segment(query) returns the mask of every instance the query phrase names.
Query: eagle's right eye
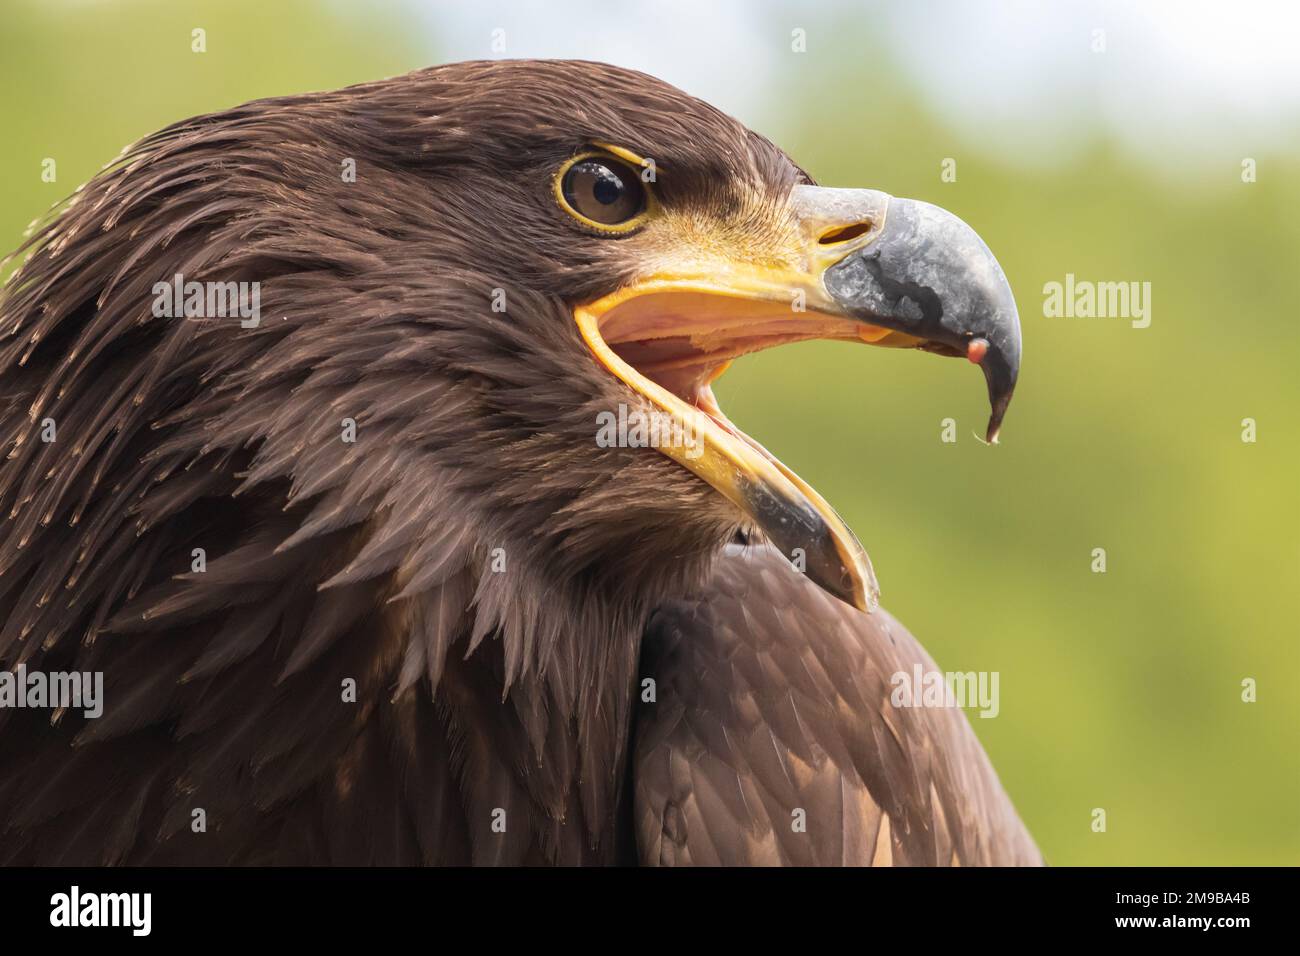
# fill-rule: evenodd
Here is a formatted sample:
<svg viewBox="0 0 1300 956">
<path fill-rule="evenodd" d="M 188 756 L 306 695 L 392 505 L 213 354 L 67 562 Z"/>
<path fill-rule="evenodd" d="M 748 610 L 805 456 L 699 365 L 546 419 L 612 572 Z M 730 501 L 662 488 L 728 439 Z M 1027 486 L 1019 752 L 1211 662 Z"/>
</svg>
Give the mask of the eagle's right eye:
<svg viewBox="0 0 1300 956">
<path fill-rule="evenodd" d="M 646 191 L 637 172 L 620 161 L 604 157 L 586 157 L 573 162 L 562 174 L 559 191 L 562 203 L 571 214 L 588 225 L 606 230 L 625 231 L 635 226 L 639 217 L 647 208 Z"/>
</svg>

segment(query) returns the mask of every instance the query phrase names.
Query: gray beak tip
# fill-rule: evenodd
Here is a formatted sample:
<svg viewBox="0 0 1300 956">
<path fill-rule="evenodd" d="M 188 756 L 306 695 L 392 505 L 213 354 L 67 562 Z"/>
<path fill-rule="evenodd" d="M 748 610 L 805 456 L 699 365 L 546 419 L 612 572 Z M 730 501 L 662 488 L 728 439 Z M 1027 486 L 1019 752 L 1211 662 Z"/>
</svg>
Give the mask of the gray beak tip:
<svg viewBox="0 0 1300 956">
<path fill-rule="evenodd" d="M 902 332 L 928 343 L 940 345 L 945 354 L 965 355 L 985 372 L 991 408 L 986 440 L 995 443 L 1017 381 L 1021 352 L 1020 324 L 1013 294 L 998 261 L 972 228 L 956 216 L 932 204 L 890 197 L 881 233 L 828 269 L 825 274 L 826 289 L 848 314 L 877 326 Z"/>
<path fill-rule="evenodd" d="M 1004 415 L 1012 394 L 1007 393 L 999 398 L 992 399 L 992 408 L 986 431 L 986 441 L 990 444 L 997 444 Z"/>
<path fill-rule="evenodd" d="M 990 415 L 988 423 L 986 440 L 991 444 L 996 444 L 1002 423 L 1014 393 L 1018 372 L 1019 343 L 1017 340 L 1014 354 L 1015 364 L 1010 363 L 1005 352 L 995 347 L 988 350 L 980 364 L 985 374 L 990 405 Z"/>
</svg>

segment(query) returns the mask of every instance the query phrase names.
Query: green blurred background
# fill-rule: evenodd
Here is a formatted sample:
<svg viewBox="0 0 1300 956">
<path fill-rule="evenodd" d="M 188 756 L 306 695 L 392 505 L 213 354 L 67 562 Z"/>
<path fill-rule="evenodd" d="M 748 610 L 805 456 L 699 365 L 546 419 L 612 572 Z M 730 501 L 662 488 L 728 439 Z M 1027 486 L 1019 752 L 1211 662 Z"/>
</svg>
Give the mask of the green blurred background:
<svg viewBox="0 0 1300 956">
<path fill-rule="evenodd" d="M 16 247 L 26 226 L 137 138 L 174 120 L 265 96 L 341 86 L 450 60 L 520 55 L 581 56 L 646 69 L 704 96 L 776 141 L 824 185 L 867 185 L 942 204 L 974 225 L 999 257 L 1020 301 L 1025 344 L 1022 378 L 998 448 L 977 441 L 987 410 L 979 374 L 958 361 L 820 342 L 796 346 L 739 361 L 718 387 L 727 412 L 830 499 L 865 543 L 880 575 L 885 601 L 947 670 L 999 670 L 1002 713 L 972 723 L 1049 861 L 1058 864 L 1300 864 L 1300 507 L 1297 503 L 1300 334 L 1292 298 L 1300 263 L 1300 161 L 1295 100 L 1271 100 L 1288 78 L 1264 70 L 1248 110 L 1195 98 L 1219 85 L 1203 71 L 1239 64 L 1203 61 L 1179 17 L 1201 17 L 1191 37 L 1222 45 L 1241 14 L 1210 5 L 1139 16 L 1105 4 L 1048 10 L 993 4 L 729 3 L 367 3 L 6 0 L 0 15 L 0 247 Z M 1135 330 L 1126 319 L 1045 318 L 1042 286 L 1069 273 L 1088 280 L 1151 282 L 1152 325 Z M 207 53 L 190 52 L 192 28 L 207 30 Z M 1262 51 L 1247 37 L 1241 62 L 1258 67 Z M 1258 442 L 1241 441 L 1241 419 L 1257 420 Z M 57 183 L 41 182 L 43 158 L 57 159 Z M 1242 183 L 1241 160 L 1256 159 L 1258 182 Z M 1241 701 L 1242 679 L 1258 681 L 1258 702 Z M 957 420 L 957 442 L 940 441 L 941 420 Z M 1107 573 L 1091 572 L 1096 547 L 1107 549 Z M 1092 832 L 1092 809 L 1106 809 L 1107 832 Z M 956 159 L 957 181 L 941 181 L 943 159 Z M 805 30 L 807 52 L 791 50 L 792 29 Z M 1106 29 L 1106 50 L 1095 52 L 1095 28 Z M 1254 26 L 1260 37 L 1297 26 Z"/>
</svg>

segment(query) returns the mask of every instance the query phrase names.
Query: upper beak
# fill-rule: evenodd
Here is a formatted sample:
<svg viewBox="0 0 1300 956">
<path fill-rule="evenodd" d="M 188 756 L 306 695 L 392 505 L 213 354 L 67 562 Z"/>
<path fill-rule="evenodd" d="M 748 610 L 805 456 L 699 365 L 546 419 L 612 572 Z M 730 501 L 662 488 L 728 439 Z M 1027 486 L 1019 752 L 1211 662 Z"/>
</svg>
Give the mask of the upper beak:
<svg viewBox="0 0 1300 956">
<path fill-rule="evenodd" d="M 795 188 L 791 202 L 802 223 L 818 229 L 837 228 L 829 224 L 854 217 L 873 226 L 856 246 L 823 271 L 822 283 L 827 294 L 845 315 L 916 338 L 921 349 L 966 357 L 981 366 L 987 382 L 991 411 L 986 440 L 995 442 L 1017 381 L 1022 346 L 1018 314 L 1012 291 L 995 257 L 973 229 L 953 214 L 929 203 L 897 198 L 871 190 L 847 190 L 802 186 Z"/>
<path fill-rule="evenodd" d="M 659 258 L 659 270 L 634 284 L 573 310 L 581 333 L 598 360 L 652 404 L 672 416 L 698 438 L 692 445 L 658 449 L 701 477 L 745 512 L 788 557 L 797 557 L 809 576 L 827 591 L 866 611 L 876 605 L 879 589 L 864 549 L 831 506 L 796 474 L 732 424 L 717 405 L 710 384 L 736 356 L 789 341 L 816 338 L 852 340 L 966 356 L 985 370 L 992 410 L 987 435 L 994 442 L 1016 383 L 1021 349 L 1018 317 L 1012 293 L 996 259 L 970 227 L 940 208 L 875 191 L 798 186 L 788 200 L 793 226 L 779 245 L 762 256 L 706 252 L 683 242 L 678 259 Z"/>
</svg>

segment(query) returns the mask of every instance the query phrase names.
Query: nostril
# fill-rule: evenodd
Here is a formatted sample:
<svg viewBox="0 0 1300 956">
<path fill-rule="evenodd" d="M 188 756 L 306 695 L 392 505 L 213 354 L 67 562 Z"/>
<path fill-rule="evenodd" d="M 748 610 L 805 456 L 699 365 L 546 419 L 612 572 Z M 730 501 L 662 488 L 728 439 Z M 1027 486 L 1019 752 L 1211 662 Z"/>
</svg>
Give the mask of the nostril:
<svg viewBox="0 0 1300 956">
<path fill-rule="evenodd" d="M 874 225 L 870 220 L 836 228 L 822 235 L 819 240 L 819 244 L 826 245 L 838 244 L 849 241 L 870 232 Z"/>
</svg>

